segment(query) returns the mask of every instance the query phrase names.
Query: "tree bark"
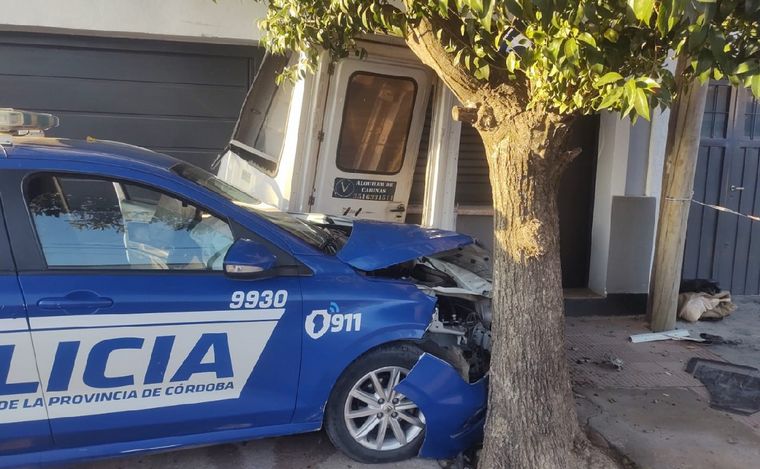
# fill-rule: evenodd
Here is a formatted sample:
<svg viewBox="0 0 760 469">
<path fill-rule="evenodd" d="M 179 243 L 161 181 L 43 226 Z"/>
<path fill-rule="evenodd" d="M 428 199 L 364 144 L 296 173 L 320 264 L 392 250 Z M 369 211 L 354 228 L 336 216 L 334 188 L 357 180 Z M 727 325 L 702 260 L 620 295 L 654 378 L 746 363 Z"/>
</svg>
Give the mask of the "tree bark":
<svg viewBox="0 0 760 469">
<path fill-rule="evenodd" d="M 536 154 L 535 148 L 539 142 L 530 142 L 530 128 L 494 142 L 485 135 L 494 203 L 494 312 L 492 330 L 494 345 L 490 377 L 489 411 L 480 468 L 557 468 L 572 467 L 573 451 L 581 434 L 578 426 L 565 351 L 564 314 L 559 251 L 559 232 L 556 190 L 558 175 L 547 161 L 556 155 Z"/>
<path fill-rule="evenodd" d="M 652 330 L 656 332 L 671 330 L 675 327 L 677 311 L 678 296 L 680 284 L 689 211 L 693 192 L 694 177 L 697 163 L 701 129 L 708 84 L 699 84 L 698 80 L 684 81 L 680 72 L 687 66 L 686 59 L 680 58 L 677 66 L 678 86 L 678 97 L 671 110 L 669 120 L 665 162 L 653 266 L 650 281 L 650 292 L 648 304 L 648 314 Z"/>
</svg>

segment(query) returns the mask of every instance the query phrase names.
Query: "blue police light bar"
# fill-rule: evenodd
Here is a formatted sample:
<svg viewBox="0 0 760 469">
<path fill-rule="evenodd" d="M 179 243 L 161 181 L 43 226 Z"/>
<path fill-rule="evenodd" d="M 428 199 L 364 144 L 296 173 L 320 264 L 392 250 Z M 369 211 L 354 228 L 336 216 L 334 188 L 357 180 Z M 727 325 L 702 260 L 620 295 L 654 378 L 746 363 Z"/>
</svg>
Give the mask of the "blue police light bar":
<svg viewBox="0 0 760 469">
<path fill-rule="evenodd" d="M 51 114 L 32 112 L 7 108 L 0 108 L 0 132 L 16 134 L 19 132 L 30 131 L 42 131 L 59 126 L 59 118 Z"/>
</svg>

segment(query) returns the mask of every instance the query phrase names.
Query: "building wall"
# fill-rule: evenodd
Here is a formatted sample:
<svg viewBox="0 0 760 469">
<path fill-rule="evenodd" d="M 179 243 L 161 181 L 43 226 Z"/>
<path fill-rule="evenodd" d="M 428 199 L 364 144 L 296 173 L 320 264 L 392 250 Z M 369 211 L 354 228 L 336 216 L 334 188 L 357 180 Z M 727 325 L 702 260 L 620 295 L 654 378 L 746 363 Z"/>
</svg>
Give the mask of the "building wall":
<svg viewBox="0 0 760 469">
<path fill-rule="evenodd" d="M 597 167 L 592 236 L 591 260 L 589 274 L 589 288 L 602 295 L 615 294 L 647 294 L 653 253 L 658 210 L 669 112 L 661 113 L 655 111 L 651 123 L 640 119 L 635 124 L 612 113 L 602 113 L 599 137 L 599 158 Z"/>
<path fill-rule="evenodd" d="M 182 41 L 252 44 L 258 41 L 261 35 L 256 23 L 266 12 L 266 3 L 247 0 L 122 0 L 23 0 L 0 0 L 0 10 L 2 14 L 0 28 L 4 30 L 32 32 L 48 32 L 83 35 L 168 39 Z"/>
</svg>

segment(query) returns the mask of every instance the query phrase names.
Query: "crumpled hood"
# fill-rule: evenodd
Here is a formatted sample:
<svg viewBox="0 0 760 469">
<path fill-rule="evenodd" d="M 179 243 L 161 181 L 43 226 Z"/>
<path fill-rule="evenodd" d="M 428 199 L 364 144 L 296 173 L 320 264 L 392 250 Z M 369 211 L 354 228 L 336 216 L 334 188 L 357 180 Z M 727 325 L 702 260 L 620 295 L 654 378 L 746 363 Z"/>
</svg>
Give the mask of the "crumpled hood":
<svg viewBox="0 0 760 469">
<path fill-rule="evenodd" d="M 336 254 L 339 259 L 355 268 L 365 271 L 377 270 L 407 261 L 471 244 L 475 241 L 469 236 L 451 231 L 431 228 L 425 228 L 415 225 L 373 221 L 357 220 L 353 222 L 351 234 L 343 248 Z"/>
</svg>

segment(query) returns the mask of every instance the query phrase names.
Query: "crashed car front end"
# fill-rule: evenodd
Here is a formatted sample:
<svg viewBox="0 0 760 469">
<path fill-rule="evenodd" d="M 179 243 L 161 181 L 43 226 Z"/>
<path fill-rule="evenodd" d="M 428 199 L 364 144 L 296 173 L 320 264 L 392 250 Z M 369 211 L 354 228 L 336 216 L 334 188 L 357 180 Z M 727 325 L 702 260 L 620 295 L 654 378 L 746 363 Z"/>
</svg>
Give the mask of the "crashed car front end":
<svg viewBox="0 0 760 469">
<path fill-rule="evenodd" d="M 396 389 L 417 404 L 427 419 L 425 440 L 419 454 L 423 457 L 441 459 L 451 458 L 481 441 L 486 412 L 488 377 L 491 349 L 491 305 L 490 254 L 475 244 L 415 260 L 409 277 L 420 289 L 437 298 L 437 305 L 429 326 L 423 338 L 423 349 L 427 351 Z"/>
<path fill-rule="evenodd" d="M 338 240 L 336 248 L 338 258 L 371 277 L 408 281 L 437 301 L 431 320 L 420 342 L 421 348 L 425 351 L 408 375 L 394 389 L 414 402 L 426 417 L 425 439 L 419 453 L 423 458 L 450 459 L 481 441 L 486 411 L 488 378 L 491 350 L 491 321 L 492 267 L 490 253 L 467 236 L 445 231 L 404 225 L 349 220 L 310 215 L 308 220 L 332 231 Z"/>
</svg>

